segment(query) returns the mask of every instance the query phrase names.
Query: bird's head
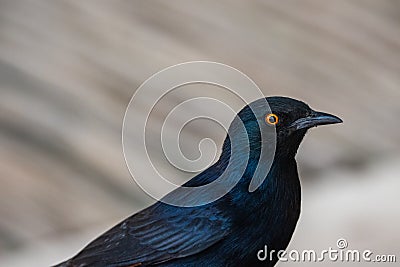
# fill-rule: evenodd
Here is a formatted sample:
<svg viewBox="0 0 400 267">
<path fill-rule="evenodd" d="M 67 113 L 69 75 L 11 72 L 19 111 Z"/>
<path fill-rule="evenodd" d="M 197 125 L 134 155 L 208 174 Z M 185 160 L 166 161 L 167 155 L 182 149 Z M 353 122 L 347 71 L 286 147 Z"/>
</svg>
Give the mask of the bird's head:
<svg viewBox="0 0 400 267">
<path fill-rule="evenodd" d="M 292 169 L 295 164 L 294 157 L 303 138 L 308 129 L 321 125 L 341 123 L 341 119 L 333 115 L 315 111 L 306 104 L 298 100 L 285 97 L 268 97 L 256 100 L 243 108 L 235 117 L 229 126 L 228 133 L 223 145 L 221 155 L 215 164 L 183 185 L 190 187 L 207 185 L 212 183 L 212 191 L 207 187 L 197 195 L 190 195 L 191 199 L 197 200 L 206 197 L 214 198 L 228 192 L 232 202 L 242 206 L 245 211 L 247 205 L 251 206 L 255 203 L 247 200 L 245 192 L 253 192 L 263 185 L 267 185 L 263 182 L 268 179 L 271 170 L 276 170 L 275 166 L 281 166 Z M 297 179 L 291 179 L 291 183 Z M 171 197 L 177 197 L 174 193 Z"/>
<path fill-rule="evenodd" d="M 308 105 L 301 101 L 286 97 L 269 97 L 257 100 L 244 107 L 233 121 L 228 132 L 229 137 L 228 140 L 237 137 L 239 131 L 240 125 L 244 126 L 246 130 L 251 153 L 258 150 L 262 147 L 268 150 L 275 150 L 275 155 L 290 156 L 294 156 L 307 130 L 313 127 L 330 124 L 341 123 L 341 119 L 333 115 L 326 113 L 313 110 Z M 238 141 L 243 140 L 243 138 L 236 138 Z"/>
</svg>

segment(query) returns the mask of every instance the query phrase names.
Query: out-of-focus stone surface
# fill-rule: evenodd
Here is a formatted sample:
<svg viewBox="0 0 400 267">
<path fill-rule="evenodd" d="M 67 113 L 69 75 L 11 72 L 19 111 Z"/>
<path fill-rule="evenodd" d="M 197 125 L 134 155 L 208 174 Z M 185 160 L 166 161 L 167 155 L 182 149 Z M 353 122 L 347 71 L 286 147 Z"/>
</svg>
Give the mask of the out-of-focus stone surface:
<svg viewBox="0 0 400 267">
<path fill-rule="evenodd" d="M 304 100 L 313 107 L 339 115 L 346 123 L 336 127 L 322 127 L 309 133 L 298 155 L 304 190 L 303 214 L 291 248 L 324 248 L 344 236 L 355 246 L 370 247 L 383 254 L 398 251 L 399 231 L 399 209 L 395 204 L 400 200 L 393 190 L 398 187 L 398 157 L 400 153 L 399 97 L 400 71 L 400 4 L 394 0 L 328 1 L 177 1 L 1 1 L 0 9 L 0 266 L 48 265 L 73 254 L 98 233 L 152 201 L 133 182 L 125 166 L 121 145 L 121 127 L 125 109 L 135 89 L 152 74 L 170 65 L 192 60 L 208 60 L 226 63 L 246 73 L 261 87 L 265 95 L 286 95 Z M 196 127 L 190 129 L 186 146 L 196 148 L 198 136 L 215 136 L 213 127 Z M 180 95 L 166 99 L 166 106 L 179 101 Z"/>
</svg>

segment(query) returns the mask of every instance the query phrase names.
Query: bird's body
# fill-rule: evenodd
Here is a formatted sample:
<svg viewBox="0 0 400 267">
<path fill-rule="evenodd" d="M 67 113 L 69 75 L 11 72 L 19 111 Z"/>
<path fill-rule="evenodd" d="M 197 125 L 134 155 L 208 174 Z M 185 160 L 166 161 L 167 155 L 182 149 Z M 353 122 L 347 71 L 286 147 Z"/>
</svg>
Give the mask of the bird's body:
<svg viewBox="0 0 400 267">
<path fill-rule="evenodd" d="M 305 104 L 296 100 L 280 97 L 267 98 L 272 112 L 277 115 L 273 128 L 260 117 L 251 112 L 249 106 L 245 107 L 231 125 L 229 132 L 234 135 L 235 121 L 239 119 L 244 123 L 250 142 L 249 154 L 243 153 L 243 159 L 240 153 L 238 157 L 232 157 L 230 140 L 235 138 L 226 137 L 220 158 L 216 163 L 183 185 L 187 187 L 195 187 L 210 183 L 219 177 L 228 167 L 229 162 L 247 160 L 246 168 L 241 174 L 239 182 L 226 194 L 214 202 L 194 207 L 180 207 L 158 202 L 126 219 L 93 241 L 73 258 L 58 266 L 214 266 L 274 266 L 278 259 L 276 253 L 262 261 L 258 259 L 257 252 L 267 246 L 269 250 L 279 251 L 286 248 L 291 238 L 300 214 L 301 191 L 295 158 L 298 147 L 308 128 L 318 125 L 341 122 L 338 118 L 327 114 L 314 112 Z M 268 172 L 256 172 L 257 166 L 263 164 L 262 150 L 271 148 L 260 139 L 261 131 L 267 131 L 276 128 L 276 150 Z M 255 191 L 249 193 L 249 186 L 255 175 L 262 176 L 263 182 Z M 326 119 L 312 125 L 308 121 L 303 121 L 305 117 L 316 118 L 315 114 Z M 179 191 L 173 191 L 168 196 L 179 198 Z M 258 102 L 256 101 L 249 105 L 258 108 Z M 260 119 L 265 125 L 260 126 Z"/>
</svg>

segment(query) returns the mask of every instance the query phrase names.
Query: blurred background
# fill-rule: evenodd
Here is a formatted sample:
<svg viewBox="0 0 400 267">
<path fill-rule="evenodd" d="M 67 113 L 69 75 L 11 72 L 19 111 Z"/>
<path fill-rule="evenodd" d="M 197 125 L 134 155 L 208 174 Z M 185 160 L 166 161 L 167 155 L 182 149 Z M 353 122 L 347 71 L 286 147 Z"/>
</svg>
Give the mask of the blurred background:
<svg viewBox="0 0 400 267">
<path fill-rule="evenodd" d="M 370 249 L 376 254 L 396 254 L 399 261 L 400 225 L 399 193 L 400 183 L 400 104 L 400 2 L 395 0 L 276 1 L 21 1 L 1 0 L 0 8 L 0 266 L 49 266 L 73 255 L 92 239 L 122 219 L 153 202 L 131 179 L 122 154 L 121 131 L 124 112 L 136 88 L 150 76 L 168 66 L 192 60 L 209 60 L 228 64 L 244 72 L 254 80 L 266 95 L 285 95 L 303 100 L 316 109 L 333 113 L 344 119 L 344 124 L 310 131 L 297 154 L 303 189 L 302 214 L 289 249 L 326 249 L 336 246 L 336 239 L 345 238 L 351 249 Z M 196 153 L 199 136 L 214 136 L 217 144 L 221 145 L 223 133 L 210 127 L 188 127 L 185 142 L 187 150 Z M 180 93 L 163 100 L 167 106 L 180 101 Z M 217 90 L 196 90 L 197 94 L 219 94 Z M 309 266 L 308 263 L 280 263 L 279 266 L 300 265 Z M 165 115 L 160 107 L 159 120 Z"/>
</svg>

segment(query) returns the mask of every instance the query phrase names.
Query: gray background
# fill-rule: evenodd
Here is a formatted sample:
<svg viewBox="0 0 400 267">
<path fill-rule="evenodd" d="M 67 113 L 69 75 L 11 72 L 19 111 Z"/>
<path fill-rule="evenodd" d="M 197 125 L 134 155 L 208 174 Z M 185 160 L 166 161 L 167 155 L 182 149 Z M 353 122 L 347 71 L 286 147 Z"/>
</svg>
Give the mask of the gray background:
<svg viewBox="0 0 400 267">
<path fill-rule="evenodd" d="M 346 238 L 351 249 L 371 249 L 377 254 L 399 254 L 400 230 L 399 196 L 400 176 L 400 107 L 398 103 L 400 74 L 400 2 L 394 0 L 276 1 L 1 1 L 0 5 L 0 266 L 48 266 L 73 255 L 94 237 L 122 219 L 152 202 L 133 182 L 125 165 L 121 145 L 121 127 L 126 106 L 137 87 L 151 75 L 170 65 L 193 60 L 210 60 L 228 64 L 246 73 L 258 84 L 266 95 L 286 95 L 304 100 L 314 108 L 331 112 L 343 118 L 345 123 L 339 126 L 322 127 L 309 132 L 297 155 L 303 187 L 302 215 L 289 249 L 325 249 L 335 246 L 337 238 Z M 197 154 L 197 141 L 203 137 L 215 137 L 219 146 L 224 133 L 218 128 L 194 125 L 187 130 L 184 148 L 189 153 Z M 166 98 L 162 105 L 168 107 L 180 102 L 183 94 L 178 93 Z M 218 90 L 196 88 L 196 94 L 219 94 Z M 279 263 L 281 265 L 309 265 L 305 263 Z M 165 113 L 159 108 L 159 124 Z"/>
</svg>

